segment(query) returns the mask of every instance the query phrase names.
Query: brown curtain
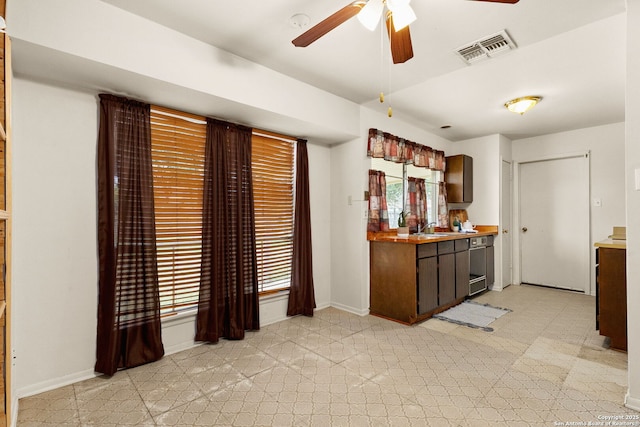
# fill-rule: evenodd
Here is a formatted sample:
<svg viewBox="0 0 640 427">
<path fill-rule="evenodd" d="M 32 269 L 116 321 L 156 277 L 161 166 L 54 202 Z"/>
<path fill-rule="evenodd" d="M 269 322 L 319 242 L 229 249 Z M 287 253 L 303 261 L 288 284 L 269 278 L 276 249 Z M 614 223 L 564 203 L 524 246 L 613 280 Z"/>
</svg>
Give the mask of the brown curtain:
<svg viewBox="0 0 640 427">
<path fill-rule="evenodd" d="M 313 316 L 314 308 L 316 307 L 314 291 L 312 260 L 311 230 L 310 211 L 309 178 L 307 146 L 307 141 L 298 138 L 296 152 L 296 163 L 295 202 L 292 267 L 290 290 L 287 313 L 288 317 L 301 314 L 307 316 Z"/>
<path fill-rule="evenodd" d="M 160 359 L 164 353 L 161 336 L 161 332 L 154 211 L 154 202 L 151 154 L 150 105 L 104 94 L 100 98 L 100 123 L 98 143 L 98 233 L 99 255 L 99 287 L 97 333 L 97 357 L 95 371 L 112 376 L 119 368 L 129 368 Z"/>
<path fill-rule="evenodd" d="M 221 337 L 232 339 L 242 339 L 246 330 L 259 330 L 259 309 L 255 243 L 255 224 L 251 164 L 251 128 L 207 118 L 207 130 L 204 187 L 201 279 L 196 328 L 196 340 L 216 343 Z"/>
</svg>

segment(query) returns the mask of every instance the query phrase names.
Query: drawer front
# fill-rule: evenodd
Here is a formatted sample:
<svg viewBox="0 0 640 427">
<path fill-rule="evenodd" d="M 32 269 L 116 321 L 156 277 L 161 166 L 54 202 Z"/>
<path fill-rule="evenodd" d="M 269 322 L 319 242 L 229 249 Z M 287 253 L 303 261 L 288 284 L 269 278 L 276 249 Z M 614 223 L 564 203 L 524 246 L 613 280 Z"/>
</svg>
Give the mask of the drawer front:
<svg viewBox="0 0 640 427">
<path fill-rule="evenodd" d="M 459 252 L 464 251 L 469 249 L 469 239 L 459 239 L 454 241 L 454 244 L 455 252 Z"/>
<path fill-rule="evenodd" d="M 418 258 L 432 257 L 437 255 L 437 245 L 436 243 L 433 243 L 429 244 L 422 244 L 418 245 L 417 254 L 418 252 Z"/>
<path fill-rule="evenodd" d="M 448 241 L 440 242 L 437 243 L 438 248 L 437 249 L 439 255 L 442 254 L 453 253 L 454 251 L 454 243 L 453 239 Z"/>
</svg>

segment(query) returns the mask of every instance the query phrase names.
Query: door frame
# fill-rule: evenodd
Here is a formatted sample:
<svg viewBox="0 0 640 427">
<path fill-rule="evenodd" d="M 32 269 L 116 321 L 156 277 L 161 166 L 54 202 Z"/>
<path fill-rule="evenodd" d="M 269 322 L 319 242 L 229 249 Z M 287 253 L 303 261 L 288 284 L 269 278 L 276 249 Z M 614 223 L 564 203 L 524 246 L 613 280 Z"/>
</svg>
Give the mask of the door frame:
<svg viewBox="0 0 640 427">
<path fill-rule="evenodd" d="M 521 212 L 520 208 L 521 204 L 520 178 L 521 172 L 520 168 L 522 164 L 579 157 L 587 157 L 587 174 L 588 196 L 582 209 L 588 214 L 588 230 L 584 230 L 587 235 L 588 243 L 583 249 L 583 255 L 588 261 L 589 269 L 584 274 L 584 279 L 588 284 L 585 290 L 585 295 L 595 295 L 595 289 L 593 283 L 594 267 L 594 261 L 591 256 L 593 252 L 590 247 L 592 222 L 590 201 L 591 199 L 591 157 L 590 150 L 578 151 L 556 154 L 552 154 L 517 160 L 513 160 L 513 179 L 514 199 L 512 215 L 512 230 L 516 230 L 519 232 L 514 232 L 512 237 L 513 263 L 513 279 L 515 283 L 522 284 L 522 261 L 520 232 L 521 226 Z"/>
<path fill-rule="evenodd" d="M 500 276 L 496 276 L 496 281 L 500 277 L 500 283 L 499 288 L 505 289 L 504 265 L 505 257 L 509 257 L 509 274 L 507 287 L 515 283 L 514 278 L 514 239 L 512 238 L 514 227 L 514 161 L 501 157 L 500 168 L 500 225 L 498 230 L 500 239 L 500 263 L 501 269 Z M 505 231 L 502 221 L 505 208 L 504 203 L 505 195 L 509 195 L 509 228 Z M 507 163 L 509 172 L 509 184 L 508 188 L 504 188 L 504 167 Z M 509 240 L 509 249 L 507 252 L 504 244 L 506 240 Z"/>
</svg>

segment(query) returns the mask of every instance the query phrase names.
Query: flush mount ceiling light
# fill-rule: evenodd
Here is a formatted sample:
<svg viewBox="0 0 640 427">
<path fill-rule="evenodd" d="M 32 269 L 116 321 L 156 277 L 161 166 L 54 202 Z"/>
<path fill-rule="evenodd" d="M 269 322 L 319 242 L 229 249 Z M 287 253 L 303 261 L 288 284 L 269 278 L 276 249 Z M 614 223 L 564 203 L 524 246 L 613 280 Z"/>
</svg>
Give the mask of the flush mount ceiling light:
<svg viewBox="0 0 640 427">
<path fill-rule="evenodd" d="M 537 103 L 541 101 L 542 97 L 538 96 L 525 96 L 508 101 L 503 105 L 510 111 L 522 115 L 529 110 L 534 107 Z"/>
</svg>

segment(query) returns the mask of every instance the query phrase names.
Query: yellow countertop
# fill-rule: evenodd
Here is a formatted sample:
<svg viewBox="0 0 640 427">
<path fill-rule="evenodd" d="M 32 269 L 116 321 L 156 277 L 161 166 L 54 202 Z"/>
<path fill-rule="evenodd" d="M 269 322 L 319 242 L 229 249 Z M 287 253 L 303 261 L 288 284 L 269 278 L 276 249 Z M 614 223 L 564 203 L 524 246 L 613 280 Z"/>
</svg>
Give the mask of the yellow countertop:
<svg viewBox="0 0 640 427">
<path fill-rule="evenodd" d="M 626 240 L 618 240 L 609 238 L 605 240 L 601 241 L 595 243 L 594 246 L 600 248 L 626 249 Z"/>
<path fill-rule="evenodd" d="M 367 232 L 367 240 L 371 241 L 394 242 L 398 243 L 419 244 L 429 243 L 475 237 L 481 236 L 498 235 L 498 226 L 476 226 L 477 233 L 469 233 L 445 231 L 435 231 L 436 236 L 428 237 L 411 234 L 407 237 L 398 237 L 395 230 L 387 232 Z"/>
</svg>

